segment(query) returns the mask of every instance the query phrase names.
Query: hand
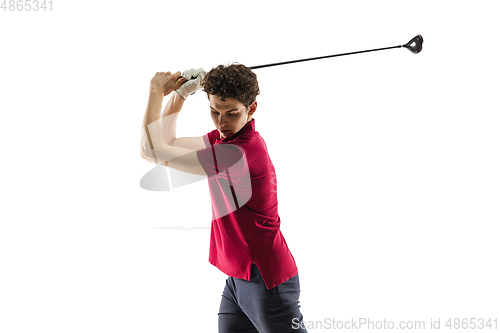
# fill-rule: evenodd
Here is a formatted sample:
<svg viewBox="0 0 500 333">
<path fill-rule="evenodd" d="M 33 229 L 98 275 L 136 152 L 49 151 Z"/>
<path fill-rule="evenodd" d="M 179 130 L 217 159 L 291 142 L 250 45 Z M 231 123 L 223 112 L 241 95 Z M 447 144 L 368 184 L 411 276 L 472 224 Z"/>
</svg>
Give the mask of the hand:
<svg viewBox="0 0 500 333">
<path fill-rule="evenodd" d="M 150 85 L 151 89 L 158 91 L 163 93 L 163 97 L 169 94 L 173 91 L 178 89 L 181 85 L 187 81 L 186 79 L 182 78 L 179 71 L 173 74 L 169 72 L 157 72 L 151 80 Z"/>
<path fill-rule="evenodd" d="M 197 90 L 201 89 L 201 83 L 206 74 L 206 73 L 202 68 L 196 69 L 196 70 L 192 68 L 182 73 L 182 77 L 188 80 L 180 86 L 176 91 L 185 100 L 189 95 L 194 94 Z"/>
</svg>

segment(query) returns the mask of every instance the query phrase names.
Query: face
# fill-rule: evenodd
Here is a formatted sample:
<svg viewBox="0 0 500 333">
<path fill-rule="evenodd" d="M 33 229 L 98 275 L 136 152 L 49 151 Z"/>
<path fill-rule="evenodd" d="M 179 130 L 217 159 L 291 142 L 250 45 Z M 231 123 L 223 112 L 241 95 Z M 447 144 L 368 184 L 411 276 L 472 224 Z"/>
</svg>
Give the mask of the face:
<svg viewBox="0 0 500 333">
<path fill-rule="evenodd" d="M 256 111 L 257 103 L 255 100 L 247 109 L 244 104 L 232 98 L 225 98 L 223 101 L 218 95 L 209 95 L 211 117 L 222 138 L 231 136 L 238 132 L 247 122 L 251 121 L 253 113 Z"/>
</svg>

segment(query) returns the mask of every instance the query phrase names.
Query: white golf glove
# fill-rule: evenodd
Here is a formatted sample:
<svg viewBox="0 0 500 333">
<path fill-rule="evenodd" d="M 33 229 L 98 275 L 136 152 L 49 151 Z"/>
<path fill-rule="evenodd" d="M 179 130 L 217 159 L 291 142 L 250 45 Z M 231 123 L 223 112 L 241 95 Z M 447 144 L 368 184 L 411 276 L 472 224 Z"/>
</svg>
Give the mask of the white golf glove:
<svg viewBox="0 0 500 333">
<path fill-rule="evenodd" d="M 206 74 L 206 72 L 201 68 L 196 69 L 192 68 L 187 70 L 182 73 L 182 77 L 188 80 L 188 81 L 181 85 L 176 91 L 184 100 L 190 95 L 194 94 L 197 90 L 201 89 L 201 83 Z"/>
</svg>

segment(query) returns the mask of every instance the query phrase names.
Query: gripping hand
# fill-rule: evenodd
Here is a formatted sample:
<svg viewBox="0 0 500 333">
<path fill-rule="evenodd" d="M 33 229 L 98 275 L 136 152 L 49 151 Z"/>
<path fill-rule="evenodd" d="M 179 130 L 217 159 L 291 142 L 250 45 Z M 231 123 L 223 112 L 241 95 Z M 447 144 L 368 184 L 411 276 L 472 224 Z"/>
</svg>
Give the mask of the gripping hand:
<svg viewBox="0 0 500 333">
<path fill-rule="evenodd" d="M 188 80 L 179 87 L 176 91 L 184 100 L 190 95 L 194 94 L 197 90 L 201 89 L 201 83 L 206 74 L 206 72 L 202 68 L 196 69 L 192 68 L 188 70 L 183 72 L 181 77 L 182 77 Z"/>
</svg>

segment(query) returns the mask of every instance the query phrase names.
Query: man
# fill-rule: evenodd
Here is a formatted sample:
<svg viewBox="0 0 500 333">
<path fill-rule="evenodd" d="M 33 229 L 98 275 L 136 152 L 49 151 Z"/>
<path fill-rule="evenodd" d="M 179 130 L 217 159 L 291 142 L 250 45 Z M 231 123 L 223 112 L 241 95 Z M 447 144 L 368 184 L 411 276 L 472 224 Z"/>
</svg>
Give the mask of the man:
<svg viewBox="0 0 500 333">
<path fill-rule="evenodd" d="M 182 73 L 157 73 L 151 81 L 149 102 L 144 120 L 141 144 L 141 156 L 147 160 L 193 174 L 207 175 L 212 203 L 212 217 L 209 262 L 228 275 L 222 297 L 219 312 L 219 332 L 306 332 L 301 325 L 303 319 L 298 304 L 300 289 L 298 270 L 294 259 L 280 230 L 280 219 L 277 208 L 277 187 L 274 167 L 269 157 L 265 141 L 255 129 L 255 121 L 252 117 L 257 109 L 256 97 L 259 93 L 257 77 L 249 68 L 239 63 L 226 66 L 221 65 L 206 73 L 201 69 L 192 69 Z M 201 87 L 206 92 L 210 105 L 209 110 L 216 129 L 200 137 L 176 138 L 176 119 L 186 99 Z M 159 114 L 163 97 L 174 91 L 160 118 Z"/>
</svg>

